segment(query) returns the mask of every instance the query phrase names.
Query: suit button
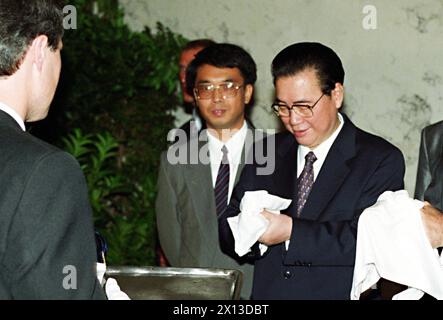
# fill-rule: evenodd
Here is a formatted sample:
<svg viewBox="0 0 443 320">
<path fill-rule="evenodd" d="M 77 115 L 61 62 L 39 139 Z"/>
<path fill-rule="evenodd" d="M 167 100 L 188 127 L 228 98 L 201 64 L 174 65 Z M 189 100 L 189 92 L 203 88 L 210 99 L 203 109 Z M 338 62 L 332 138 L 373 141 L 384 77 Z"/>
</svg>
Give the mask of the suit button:
<svg viewBox="0 0 443 320">
<path fill-rule="evenodd" d="M 286 270 L 283 275 L 284 275 L 285 280 L 286 279 L 290 279 L 292 277 L 292 273 L 288 270 Z"/>
</svg>

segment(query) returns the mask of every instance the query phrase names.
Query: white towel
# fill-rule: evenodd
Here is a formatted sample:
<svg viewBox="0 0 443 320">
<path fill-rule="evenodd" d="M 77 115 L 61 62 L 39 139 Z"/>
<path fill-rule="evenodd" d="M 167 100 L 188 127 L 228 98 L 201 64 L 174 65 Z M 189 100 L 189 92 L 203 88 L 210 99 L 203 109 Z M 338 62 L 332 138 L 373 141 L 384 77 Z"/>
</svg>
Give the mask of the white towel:
<svg viewBox="0 0 443 320">
<path fill-rule="evenodd" d="M 397 192 L 387 191 L 382 194 L 374 205 L 366 209 L 359 218 L 356 255 L 353 281 L 351 293 L 351 299 L 359 299 L 360 294 L 375 284 L 381 277 L 394 282 L 408 286 L 410 288 L 393 297 L 393 299 L 419 299 L 425 292 L 438 299 L 443 299 L 443 260 L 439 257 L 437 249 L 433 249 L 426 235 L 421 218 L 420 210 L 423 206 L 423 202 L 410 198 L 406 189 Z"/>
<path fill-rule="evenodd" d="M 236 216 L 227 219 L 235 240 L 235 250 L 238 255 L 242 256 L 249 252 L 251 247 L 255 244 L 260 237 L 267 229 L 269 222 L 267 219 L 260 214 L 264 209 L 274 213 L 279 214 L 281 210 L 287 209 L 293 200 L 278 197 L 270 194 L 264 190 L 259 190 L 257 191 L 246 191 L 240 203 L 240 213 Z M 266 247 L 262 244 L 261 248 Z"/>
<path fill-rule="evenodd" d="M 98 263 L 97 261 L 96 265 L 97 277 L 100 283 L 104 288 L 108 300 L 131 300 L 127 294 L 121 290 L 117 282 L 114 278 L 111 278 L 105 279 L 104 276 L 106 272 L 107 268 L 105 263 Z"/>
<path fill-rule="evenodd" d="M 105 290 L 108 300 L 131 300 L 127 294 L 121 290 L 117 282 L 114 278 L 107 278 L 105 286 Z"/>
</svg>

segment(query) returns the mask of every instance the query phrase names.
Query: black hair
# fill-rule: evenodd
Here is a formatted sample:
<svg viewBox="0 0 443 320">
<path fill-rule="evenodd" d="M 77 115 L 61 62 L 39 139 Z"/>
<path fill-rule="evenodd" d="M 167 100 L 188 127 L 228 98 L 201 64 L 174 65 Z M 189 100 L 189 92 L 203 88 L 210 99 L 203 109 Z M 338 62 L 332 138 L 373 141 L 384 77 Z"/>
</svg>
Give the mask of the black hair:
<svg viewBox="0 0 443 320">
<path fill-rule="evenodd" d="M 186 86 L 188 93 L 192 95 L 199 67 L 206 64 L 219 68 L 238 68 L 240 71 L 244 79 L 245 85 L 250 84 L 254 84 L 256 80 L 256 65 L 253 59 L 248 52 L 247 52 L 242 48 L 236 45 L 227 43 L 218 43 L 210 46 L 200 51 L 195 57 L 188 67 L 186 73 Z"/>
<path fill-rule="evenodd" d="M 277 54 L 272 63 L 272 74 L 274 83 L 281 77 L 293 76 L 307 69 L 312 69 L 316 71 L 320 86 L 323 93 L 329 95 L 334 88 L 337 82 L 343 85 L 345 73 L 340 59 L 336 53 L 330 48 L 322 44 L 313 42 L 302 42 L 290 45 Z"/>
</svg>

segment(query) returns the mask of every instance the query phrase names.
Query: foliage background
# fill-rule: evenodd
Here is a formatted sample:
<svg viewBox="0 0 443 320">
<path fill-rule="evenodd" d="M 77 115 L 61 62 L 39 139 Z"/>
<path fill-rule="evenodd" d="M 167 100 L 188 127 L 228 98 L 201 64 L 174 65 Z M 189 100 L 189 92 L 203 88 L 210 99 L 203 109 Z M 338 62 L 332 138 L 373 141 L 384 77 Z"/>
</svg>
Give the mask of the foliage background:
<svg viewBox="0 0 443 320">
<path fill-rule="evenodd" d="M 140 32 L 131 31 L 124 21 L 124 13 L 116 0 L 73 0 L 68 2 L 77 9 L 77 29 L 65 31 L 62 55 L 63 67 L 58 89 L 47 119 L 30 127 L 32 133 L 50 142 L 63 147 L 77 157 L 87 178 L 96 229 L 107 239 L 109 248 L 107 263 L 114 265 L 154 265 L 156 232 L 154 205 L 158 164 L 161 151 L 167 148 L 166 134 L 173 126 L 173 118 L 169 112 L 179 104 L 177 92 L 178 55 L 186 39 L 158 23 L 155 32 L 147 28 Z"/>
</svg>

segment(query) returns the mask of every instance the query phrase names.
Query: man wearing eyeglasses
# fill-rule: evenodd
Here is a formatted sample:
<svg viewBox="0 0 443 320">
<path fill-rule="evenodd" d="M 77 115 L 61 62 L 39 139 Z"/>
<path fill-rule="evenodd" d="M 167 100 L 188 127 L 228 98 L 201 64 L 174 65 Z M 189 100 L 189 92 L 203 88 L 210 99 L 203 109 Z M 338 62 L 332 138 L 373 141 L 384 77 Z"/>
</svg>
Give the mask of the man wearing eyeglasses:
<svg viewBox="0 0 443 320">
<path fill-rule="evenodd" d="M 246 191 L 265 190 L 274 195 L 293 200 L 288 209 L 276 214 L 265 210 L 261 213 L 270 223 L 248 255 L 256 258 L 252 299 L 349 299 L 351 289 L 355 256 L 357 224 L 359 216 L 364 209 L 374 204 L 380 194 L 387 190 L 398 190 L 403 188 L 404 160 L 401 152 L 393 145 L 381 138 L 363 131 L 356 127 L 345 114 L 338 112 L 342 105 L 344 97 L 344 72 L 341 61 L 334 51 L 319 43 L 296 43 L 282 50 L 273 60 L 272 67 L 275 89 L 275 101 L 271 107 L 280 118 L 288 131 L 275 135 L 276 152 L 275 171 L 270 175 L 257 175 L 258 163 L 245 166 L 241 178 L 234 191 L 229 207 L 220 219 L 219 228 L 222 250 L 235 258 L 233 237 L 226 218 L 239 215 L 239 204 Z M 259 244 L 267 246 L 266 252 L 260 251 Z"/>
<path fill-rule="evenodd" d="M 184 143 L 179 141 L 162 155 L 158 183 L 158 196 L 156 202 L 156 213 L 160 244 L 172 267 L 193 267 L 239 269 L 243 274 L 242 298 L 249 299 L 251 290 L 253 267 L 243 259 L 234 259 L 222 253 L 219 244 L 217 217 L 222 215 L 226 208 L 235 183 L 238 179 L 245 162 L 245 142 L 252 127 L 245 119 L 245 107 L 251 100 L 256 79 L 256 65 L 251 56 L 241 47 L 231 44 L 215 44 L 200 51 L 188 67 L 186 74 L 187 92 L 193 92 L 195 103 L 208 128 L 198 137 L 192 137 Z M 186 155 L 184 161 L 177 163 L 173 161 L 172 156 L 176 151 Z M 196 161 L 191 160 L 196 156 Z"/>
</svg>

